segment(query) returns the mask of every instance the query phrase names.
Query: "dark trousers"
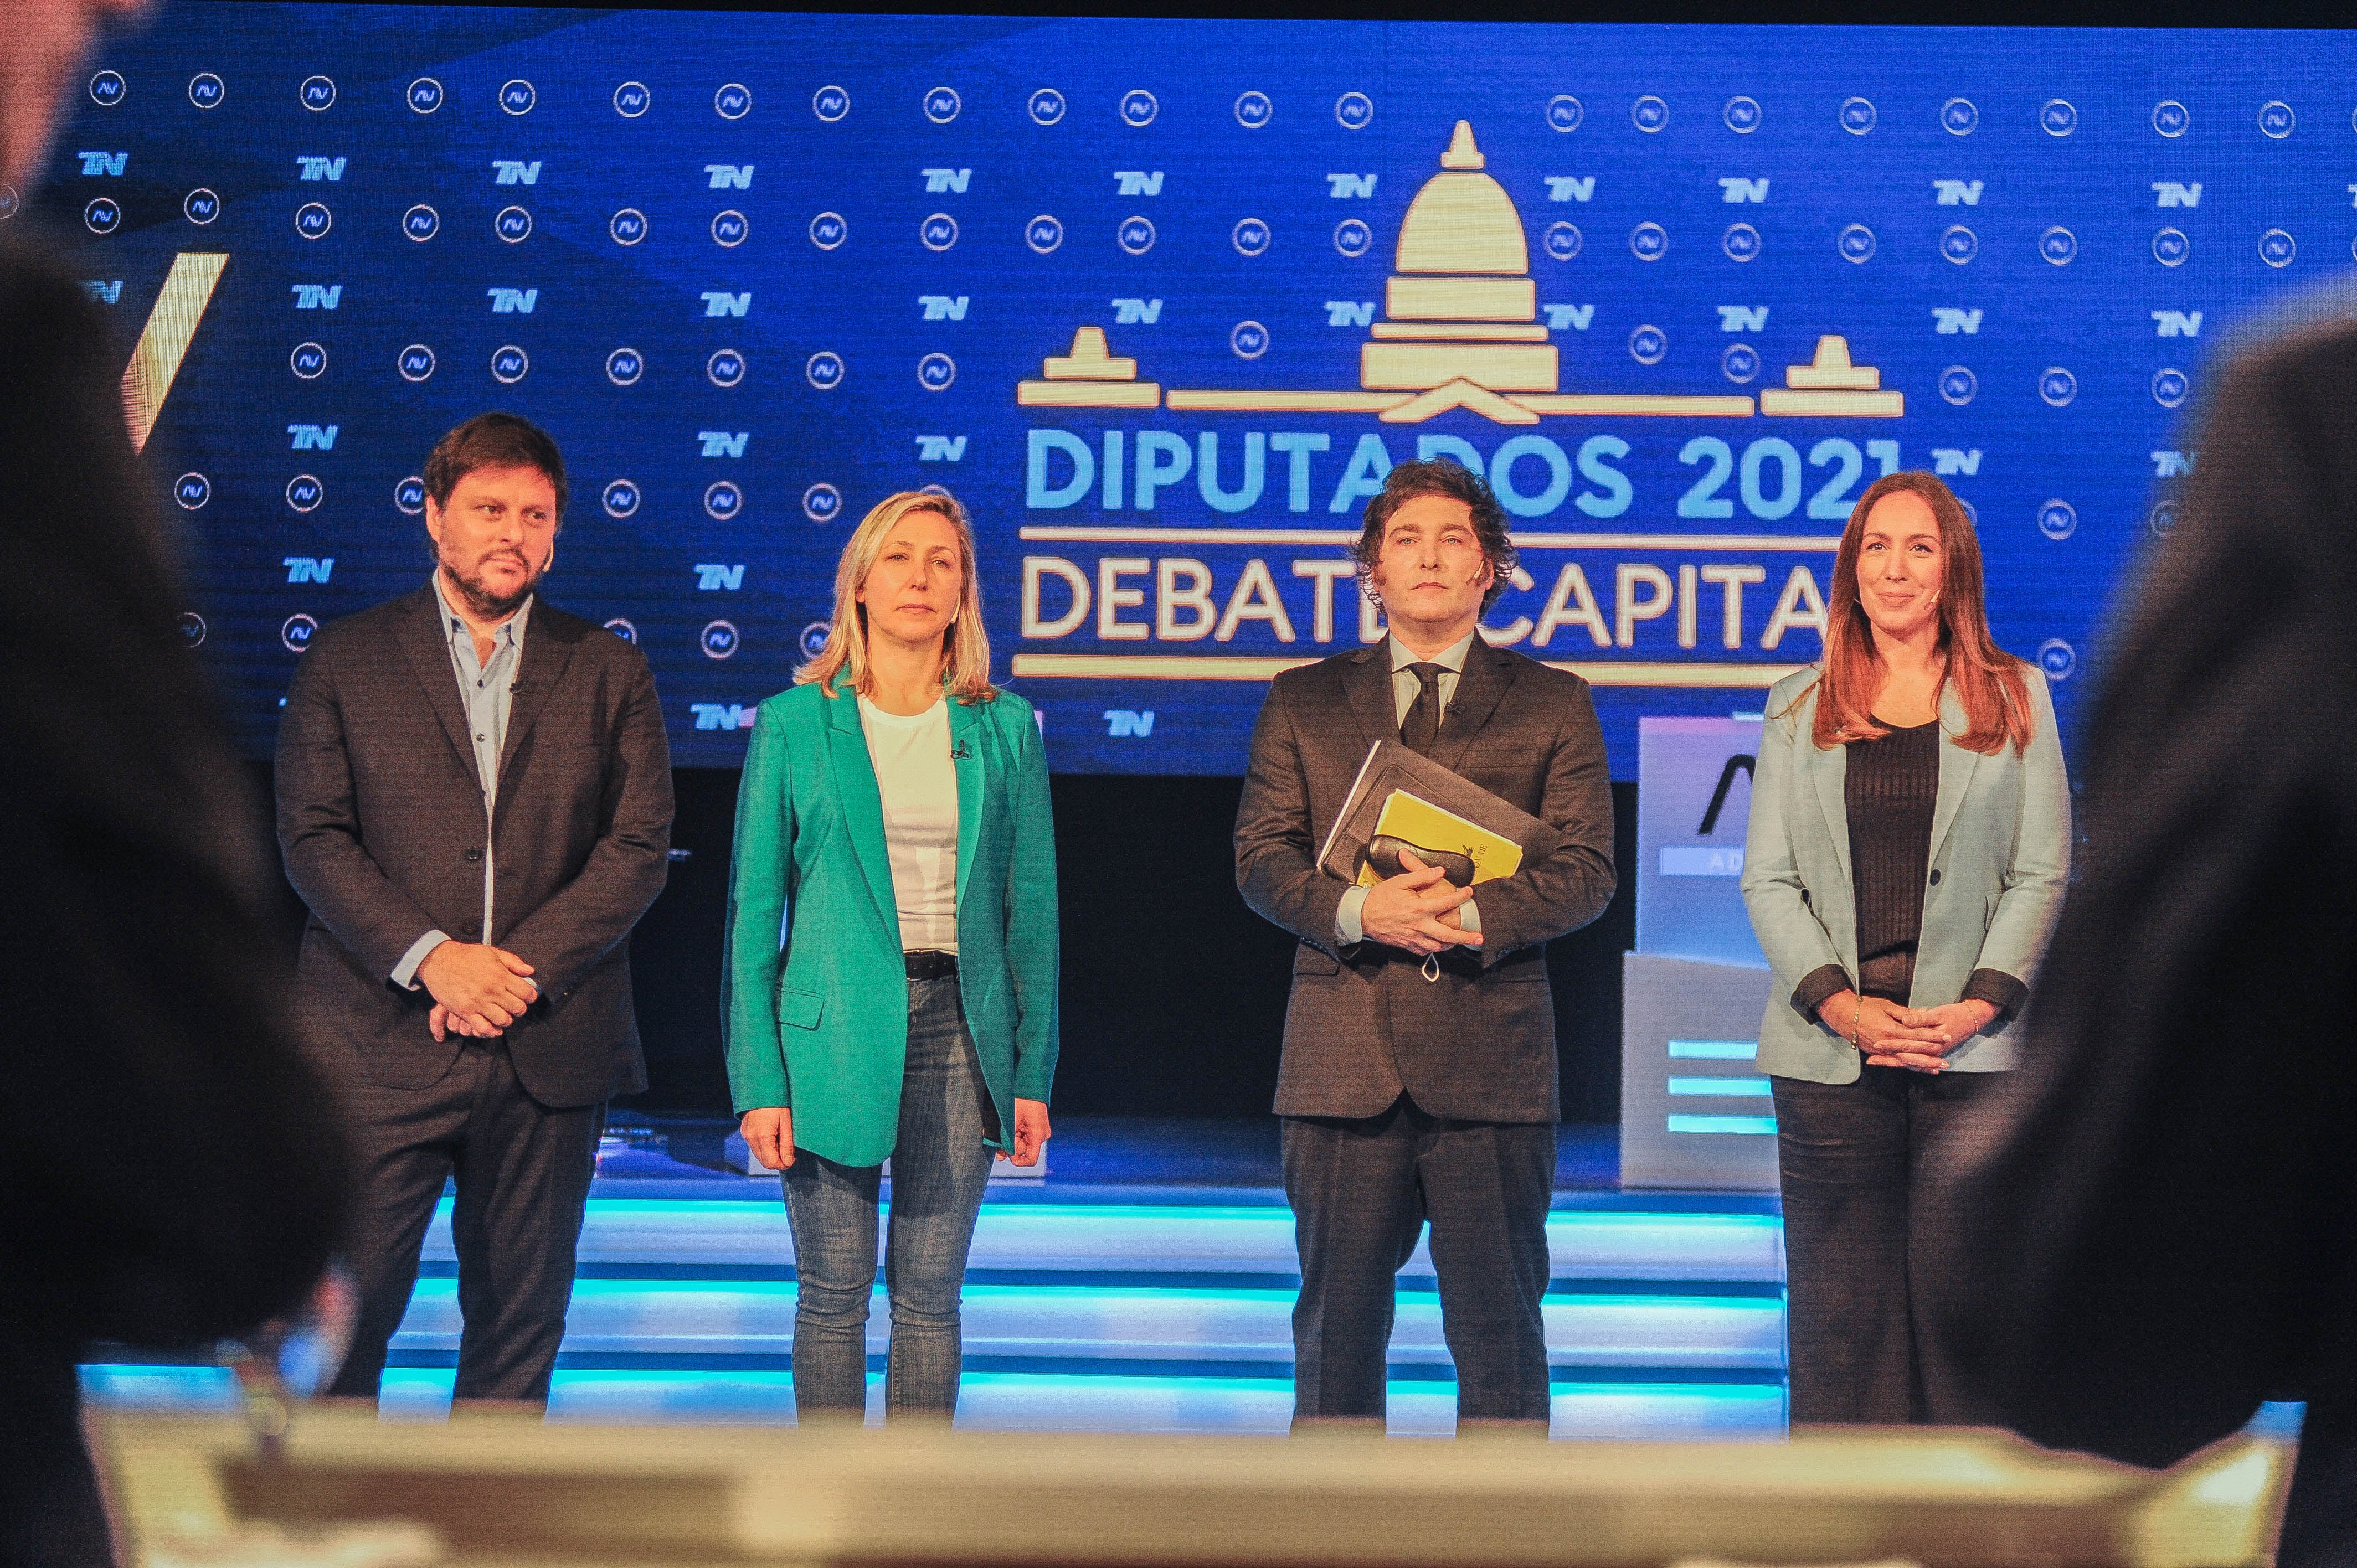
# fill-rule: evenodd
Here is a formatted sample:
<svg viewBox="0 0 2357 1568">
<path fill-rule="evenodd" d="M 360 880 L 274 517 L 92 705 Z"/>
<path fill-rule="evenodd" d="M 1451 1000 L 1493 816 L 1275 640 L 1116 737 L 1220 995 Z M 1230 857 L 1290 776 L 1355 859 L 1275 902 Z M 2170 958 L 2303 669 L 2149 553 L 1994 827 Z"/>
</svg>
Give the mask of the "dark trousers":
<svg viewBox="0 0 2357 1568">
<path fill-rule="evenodd" d="M 1545 1230 L 1555 1159 L 1554 1125 L 1447 1121 L 1426 1113 L 1404 1094 L 1387 1112 L 1366 1119 L 1287 1117 L 1282 1123 L 1283 1181 L 1295 1216 L 1302 1283 L 1293 1318 L 1297 1423 L 1324 1418 L 1383 1419 L 1386 1410 L 1387 1349 L 1394 1318 L 1396 1279 L 1429 1219 L 1445 1337 L 1458 1380 L 1458 1421 L 1532 1423 L 1543 1434 L 1550 1413 L 1547 1358 L 1540 1304 L 1551 1275 Z"/>
<path fill-rule="evenodd" d="M 545 1402 L 569 1305 L 578 1238 L 605 1119 L 605 1105 L 551 1110 L 533 1100 L 518 1080 L 503 1041 L 469 1041 L 444 1079 L 424 1090 L 350 1084 L 339 1085 L 360 1176 L 348 1254 L 361 1298 L 350 1351 L 330 1391 L 339 1396 L 375 1397 L 392 1337 L 408 1308 L 426 1231 L 447 1177 L 455 1179 L 454 1241 L 458 1262 L 458 1299 L 464 1320 L 455 1390 L 456 1399 Z"/>
<path fill-rule="evenodd" d="M 1988 1419 L 1917 1293 L 1918 1252 L 1931 1242 L 1910 1220 L 1916 1195 L 1929 1179 L 1927 1155 L 1946 1128 L 2002 1081 L 2002 1074 L 1952 1071 L 1931 1075 L 1899 1068 L 1866 1067 L 1855 1083 L 1836 1085 L 1778 1077 L 1771 1079 L 1777 1123 L 1786 1259 L 1790 1420 L 1794 1423 L 1968 1423 Z"/>
</svg>

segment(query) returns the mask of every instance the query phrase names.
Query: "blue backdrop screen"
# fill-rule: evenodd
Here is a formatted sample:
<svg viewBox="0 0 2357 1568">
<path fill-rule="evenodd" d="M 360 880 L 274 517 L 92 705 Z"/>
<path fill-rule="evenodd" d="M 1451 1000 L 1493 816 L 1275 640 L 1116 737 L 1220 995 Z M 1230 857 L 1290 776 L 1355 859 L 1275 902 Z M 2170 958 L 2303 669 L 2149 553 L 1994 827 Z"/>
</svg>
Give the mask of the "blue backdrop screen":
<svg viewBox="0 0 2357 1568">
<path fill-rule="evenodd" d="M 1634 774 L 1636 716 L 1756 711 L 1766 682 L 1816 656 L 1833 543 L 1857 494 L 1882 471 L 1934 468 L 1975 511 L 1998 639 L 2047 669 L 2066 717 L 2100 603 L 2197 456 L 2175 433 L 2205 338 L 2263 295 L 2347 263 L 2357 230 L 2352 44 L 2345 35 L 987 19 L 179 3 L 98 62 L 36 206 L 136 349 L 127 389 L 201 548 L 188 634 L 220 668 L 243 738 L 266 749 L 287 677 L 317 625 L 418 585 L 425 575 L 420 465 L 439 433 L 485 408 L 524 413 L 562 442 L 574 493 L 548 596 L 637 640 L 653 662 L 681 763 L 733 765 L 753 713 L 823 635 L 838 551 L 860 515 L 889 491 L 937 484 L 973 511 L 996 671 L 1039 704 L 1053 763 L 1070 770 L 1236 773 L 1270 674 L 1377 636 L 1342 549 L 1391 464 L 1441 454 L 1485 470 L 1513 516 L 1523 565 L 1489 620 L 1493 637 L 1594 681 L 1618 774 Z"/>
</svg>

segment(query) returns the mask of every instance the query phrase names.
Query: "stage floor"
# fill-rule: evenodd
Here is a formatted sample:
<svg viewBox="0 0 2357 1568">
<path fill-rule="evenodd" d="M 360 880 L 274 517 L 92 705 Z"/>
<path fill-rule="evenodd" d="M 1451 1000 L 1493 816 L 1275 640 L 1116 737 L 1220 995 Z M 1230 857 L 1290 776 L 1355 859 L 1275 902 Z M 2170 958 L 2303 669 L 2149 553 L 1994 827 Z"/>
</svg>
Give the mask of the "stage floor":
<svg viewBox="0 0 2357 1568">
<path fill-rule="evenodd" d="M 1291 1416 L 1289 1316 L 1297 1279 L 1290 1219 L 1278 1188 L 1275 1123 L 1092 1119 L 1060 1118 L 1046 1177 L 994 1180 L 978 1228 L 965 1290 L 965 1369 L 958 1423 L 981 1428 L 1281 1434 Z M 1566 1125 L 1559 1140 L 1558 1193 L 1549 1227 L 1553 1277 L 1545 1305 L 1555 1435 L 1566 1437 L 1717 1437 L 1779 1434 L 1785 1426 L 1783 1253 L 1775 1198 L 1759 1194 L 1623 1192 L 1617 1187 L 1615 1129 Z M 776 1181 L 725 1169 L 722 1123 L 651 1122 L 666 1148 L 609 1146 L 592 1190 L 568 1327 L 551 1400 L 551 1419 L 606 1422 L 791 1422 L 792 1251 Z M 460 1326 L 447 1200 L 428 1239 L 419 1287 L 394 1345 L 382 1405 L 388 1419 L 437 1419 L 447 1411 Z M 1448 1432 L 1456 1396 L 1428 1256 L 1422 1248 L 1403 1272 L 1391 1359 L 1390 1430 L 1402 1435 Z M 85 1369 L 91 1397 L 108 1403 L 188 1408 L 226 1406 L 234 1390 L 221 1369 L 107 1359 Z M 888 1308 L 879 1290 L 870 1322 L 870 1420 L 879 1419 Z"/>
</svg>

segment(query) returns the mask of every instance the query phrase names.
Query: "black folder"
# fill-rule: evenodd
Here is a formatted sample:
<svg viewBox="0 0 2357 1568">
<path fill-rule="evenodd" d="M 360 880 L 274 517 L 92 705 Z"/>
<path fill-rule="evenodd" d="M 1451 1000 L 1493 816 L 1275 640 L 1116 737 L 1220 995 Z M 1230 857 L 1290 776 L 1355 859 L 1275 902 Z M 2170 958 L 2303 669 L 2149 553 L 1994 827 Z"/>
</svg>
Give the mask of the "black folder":
<svg viewBox="0 0 2357 1568">
<path fill-rule="evenodd" d="M 1318 855 L 1319 868 L 1347 882 L 1357 883 L 1383 808 L 1395 791 L 1413 796 L 1521 846 L 1524 863 L 1559 848 L 1561 833 L 1485 789 L 1388 736 L 1372 745 Z M 1452 872 L 1449 879 L 1463 886 L 1471 881 L 1469 867 L 1462 879 Z M 1448 845 L 1411 846 L 1446 854 Z M 1436 855 L 1419 855 L 1432 864 L 1441 864 Z"/>
</svg>

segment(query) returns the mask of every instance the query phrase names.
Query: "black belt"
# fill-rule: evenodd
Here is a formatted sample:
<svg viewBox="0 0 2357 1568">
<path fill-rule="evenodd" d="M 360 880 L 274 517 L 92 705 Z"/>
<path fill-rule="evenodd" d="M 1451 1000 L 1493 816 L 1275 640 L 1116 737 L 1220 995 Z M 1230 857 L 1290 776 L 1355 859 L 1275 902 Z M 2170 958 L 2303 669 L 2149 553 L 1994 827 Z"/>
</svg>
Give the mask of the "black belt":
<svg viewBox="0 0 2357 1568">
<path fill-rule="evenodd" d="M 956 954 L 937 950 L 928 950 L 903 952 L 907 977 L 911 981 L 934 981 L 956 978 L 958 972 Z"/>
</svg>

